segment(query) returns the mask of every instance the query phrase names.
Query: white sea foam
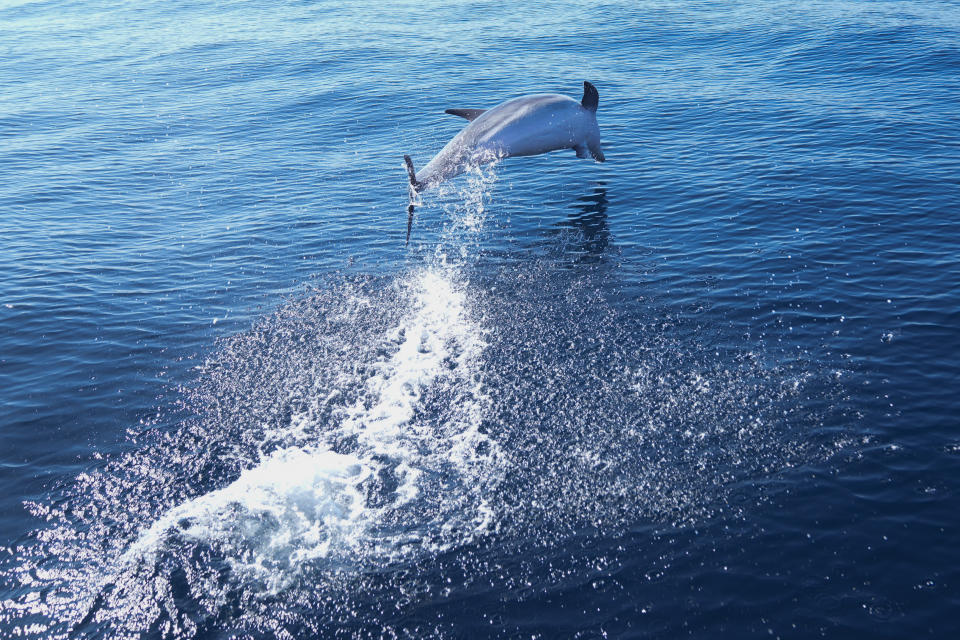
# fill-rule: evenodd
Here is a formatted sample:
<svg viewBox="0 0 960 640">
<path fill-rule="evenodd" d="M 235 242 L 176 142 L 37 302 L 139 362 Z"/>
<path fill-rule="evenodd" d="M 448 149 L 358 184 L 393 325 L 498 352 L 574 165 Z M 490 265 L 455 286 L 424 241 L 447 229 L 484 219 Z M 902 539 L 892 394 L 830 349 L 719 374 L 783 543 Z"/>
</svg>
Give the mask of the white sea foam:
<svg viewBox="0 0 960 640">
<path fill-rule="evenodd" d="M 208 493 L 171 509 L 144 532 L 126 554 L 126 561 L 154 555 L 168 535 L 190 540 L 211 541 L 240 552 L 225 558 L 236 572 L 261 581 L 271 590 L 280 587 L 285 570 L 304 561 L 319 558 L 342 560 L 361 543 L 368 515 L 364 506 L 363 482 L 370 476 L 371 469 L 359 457 L 339 454 L 326 449 L 288 448 L 275 451 L 255 466 L 243 471 L 238 479 L 224 488 Z"/>
<path fill-rule="evenodd" d="M 297 443 L 263 454 L 232 483 L 170 509 L 141 534 L 124 556 L 126 563 L 151 558 L 171 539 L 204 542 L 218 547 L 236 575 L 257 580 L 272 592 L 280 588 L 308 562 L 327 569 L 349 569 L 371 559 L 381 562 L 409 550 L 412 542 L 431 549 L 459 543 L 494 525 L 481 488 L 493 477 L 497 447 L 478 430 L 486 401 L 479 388 L 478 363 L 484 346 L 483 332 L 470 318 L 467 299 L 454 269 L 441 265 L 418 271 L 399 284 L 408 309 L 400 322 L 383 336 L 379 360 L 368 364 L 357 400 L 331 414 L 318 410 L 340 391 L 318 388 L 313 402 L 267 439 Z M 435 400 L 432 413 L 424 403 L 429 393 Z"/>
</svg>

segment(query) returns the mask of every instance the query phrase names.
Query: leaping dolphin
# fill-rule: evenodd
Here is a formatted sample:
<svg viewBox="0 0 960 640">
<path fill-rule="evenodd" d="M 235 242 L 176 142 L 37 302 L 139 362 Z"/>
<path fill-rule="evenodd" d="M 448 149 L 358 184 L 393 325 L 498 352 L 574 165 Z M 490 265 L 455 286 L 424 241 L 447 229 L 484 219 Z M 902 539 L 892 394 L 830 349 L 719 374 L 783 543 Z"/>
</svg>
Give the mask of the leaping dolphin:
<svg viewBox="0 0 960 640">
<path fill-rule="evenodd" d="M 404 156 L 413 195 L 464 172 L 469 167 L 484 164 L 503 157 L 535 155 L 562 149 L 574 149 L 578 158 L 590 157 L 599 162 L 605 161 L 601 146 L 600 133 L 596 117 L 599 95 L 593 84 L 585 81 L 583 97 L 579 103 L 568 96 L 556 94 L 539 94 L 524 96 L 509 100 L 489 109 L 447 109 L 446 113 L 466 118 L 470 123 L 457 135 L 417 174 L 409 155 Z"/>
</svg>

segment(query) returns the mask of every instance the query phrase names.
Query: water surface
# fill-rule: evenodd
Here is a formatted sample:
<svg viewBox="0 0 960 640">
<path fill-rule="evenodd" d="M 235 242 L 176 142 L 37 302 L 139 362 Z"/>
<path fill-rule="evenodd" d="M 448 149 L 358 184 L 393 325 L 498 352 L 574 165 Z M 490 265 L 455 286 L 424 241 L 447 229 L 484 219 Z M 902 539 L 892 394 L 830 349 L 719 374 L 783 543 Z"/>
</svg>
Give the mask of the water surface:
<svg viewBox="0 0 960 640">
<path fill-rule="evenodd" d="M 8 2 L 0 12 L 0 352 L 0 637 L 204 638 L 371 637 L 948 637 L 956 632 L 960 447 L 958 260 L 960 40 L 956 3 L 851 2 L 747 3 L 737 7 L 662 2 L 514 3 L 145 3 Z M 464 123 L 443 109 L 487 106 L 530 92 L 580 93 L 583 79 L 597 84 L 606 164 L 577 160 L 572 151 L 502 161 L 425 194 L 405 245 L 407 189 L 402 154 L 423 166 Z"/>
</svg>

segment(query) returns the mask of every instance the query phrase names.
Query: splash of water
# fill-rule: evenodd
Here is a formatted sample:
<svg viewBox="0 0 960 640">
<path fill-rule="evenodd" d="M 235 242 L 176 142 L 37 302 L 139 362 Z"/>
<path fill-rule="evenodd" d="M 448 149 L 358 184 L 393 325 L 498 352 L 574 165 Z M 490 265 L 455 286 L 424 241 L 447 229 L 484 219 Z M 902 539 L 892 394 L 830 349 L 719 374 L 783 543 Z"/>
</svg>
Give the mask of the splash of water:
<svg viewBox="0 0 960 640">
<path fill-rule="evenodd" d="M 483 227 L 495 171 L 489 166 L 468 175 L 457 205 L 449 205 L 447 228 L 426 263 L 395 277 L 337 280 L 290 301 L 252 330 L 224 340 L 200 370 L 198 384 L 184 391 L 181 422 L 160 421 L 128 455 L 81 476 L 72 494 L 60 504 L 33 504 L 34 513 L 52 522 L 12 572 L 29 595 L 3 604 L 23 621 L 61 621 L 41 630 L 46 636 L 69 635 L 71 630 L 135 636 L 150 628 L 167 637 L 186 638 L 228 624 L 285 636 L 288 622 L 304 634 L 322 635 L 353 615 L 359 626 L 377 624 L 384 610 L 402 609 L 417 586 L 416 568 L 444 561 L 446 569 L 482 578 L 494 571 L 481 560 L 484 543 L 506 552 L 512 545 L 553 544 L 587 527 L 614 533 L 642 520 L 680 525 L 742 510 L 731 491 L 812 455 L 803 435 L 819 423 L 817 377 L 802 366 L 779 366 L 749 352 L 720 355 L 678 332 L 659 309 L 637 318 L 622 313 L 603 269 L 556 269 L 549 256 L 527 260 L 523 272 L 487 269 L 473 277 L 469 242 Z M 43 569 L 52 557 L 58 569 Z"/>
<path fill-rule="evenodd" d="M 485 500 L 477 489 L 491 482 L 498 447 L 478 429 L 485 400 L 478 387 L 477 364 L 484 346 L 482 330 L 472 323 L 453 268 L 424 268 L 402 283 L 411 311 L 379 341 L 382 355 L 369 365 L 356 400 L 331 412 L 326 409 L 339 389 L 323 389 L 303 411 L 292 414 L 288 423 L 270 428 L 266 434 L 267 441 L 295 443 L 265 453 L 230 484 L 180 504 L 160 516 L 125 552 L 123 562 L 153 561 L 165 545 L 198 542 L 214 546 L 238 578 L 264 584 L 271 593 L 286 587 L 304 566 L 345 569 L 386 563 L 424 545 L 435 551 L 456 543 L 461 544 L 490 527 Z M 450 405 L 439 420 L 421 413 L 425 394 L 441 394 Z M 459 532 L 455 541 L 444 534 L 454 528 Z M 451 490 L 459 491 L 453 500 L 447 493 Z M 417 519 L 430 511 L 430 520 Z"/>
</svg>

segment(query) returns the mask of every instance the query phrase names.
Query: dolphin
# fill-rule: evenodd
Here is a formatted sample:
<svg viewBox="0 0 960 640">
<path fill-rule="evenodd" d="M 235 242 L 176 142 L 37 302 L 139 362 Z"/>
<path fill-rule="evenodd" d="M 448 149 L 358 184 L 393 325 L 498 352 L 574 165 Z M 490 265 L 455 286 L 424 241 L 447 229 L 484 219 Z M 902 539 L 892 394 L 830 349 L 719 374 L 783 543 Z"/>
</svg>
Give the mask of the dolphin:
<svg viewBox="0 0 960 640">
<path fill-rule="evenodd" d="M 487 110 L 474 108 L 446 109 L 446 113 L 465 118 L 470 123 L 446 145 L 420 172 L 416 172 L 410 156 L 404 155 L 411 190 L 411 197 L 445 180 L 455 177 L 471 167 L 481 165 L 507 156 L 529 156 L 562 149 L 574 149 L 578 158 L 590 157 L 599 162 L 605 162 L 596 115 L 600 95 L 594 85 L 585 80 L 583 97 L 580 102 L 561 94 L 534 94 L 511 99 Z"/>
</svg>

